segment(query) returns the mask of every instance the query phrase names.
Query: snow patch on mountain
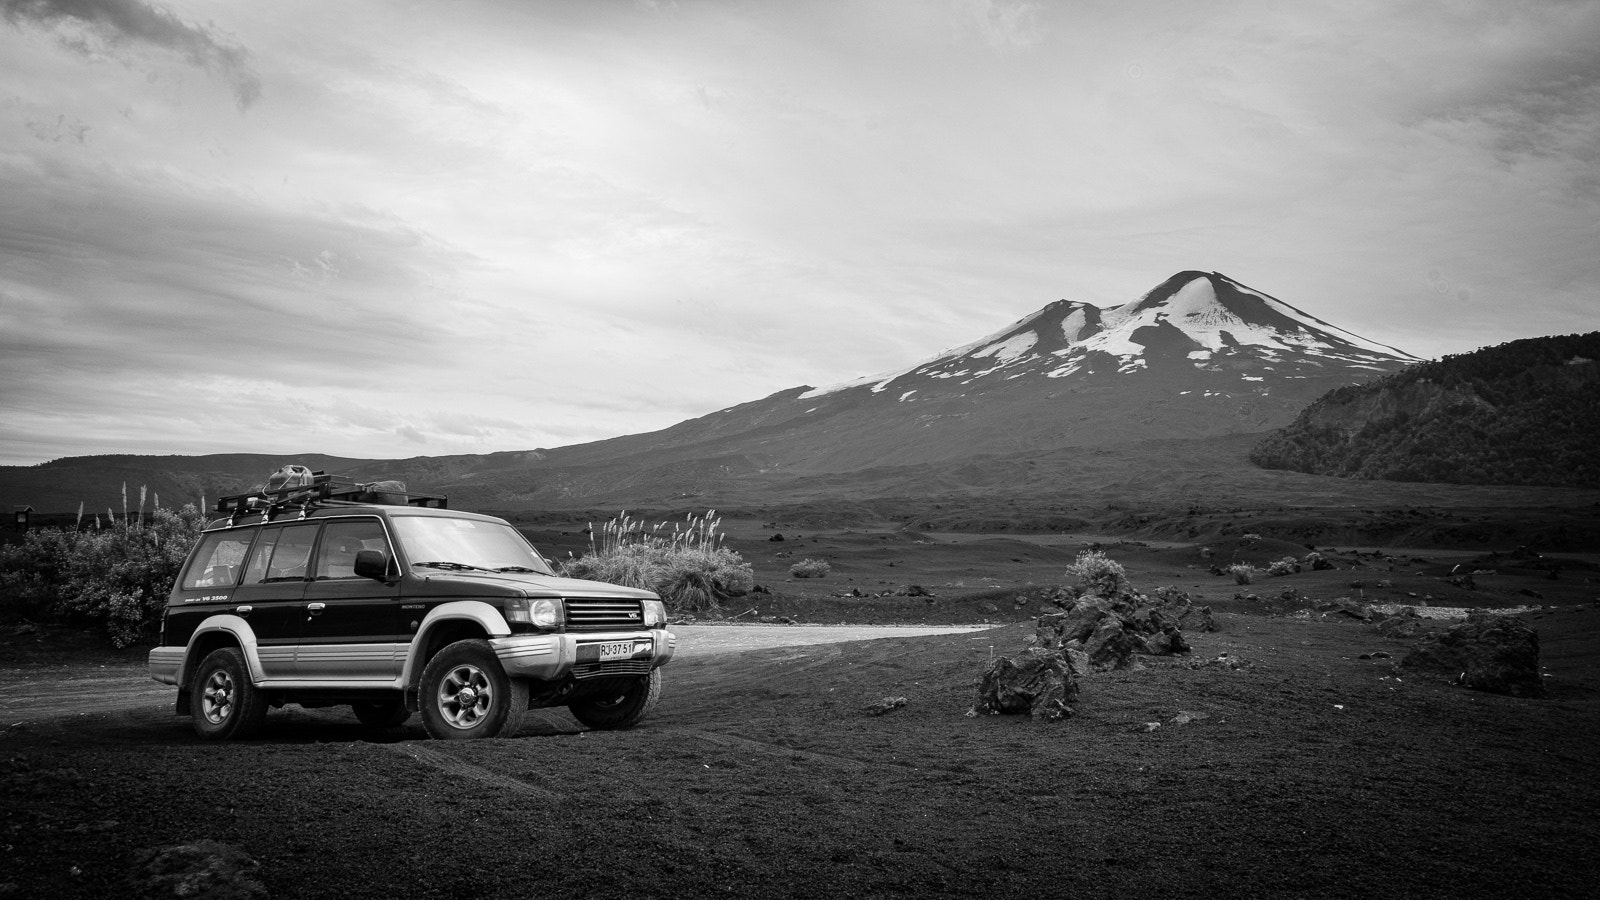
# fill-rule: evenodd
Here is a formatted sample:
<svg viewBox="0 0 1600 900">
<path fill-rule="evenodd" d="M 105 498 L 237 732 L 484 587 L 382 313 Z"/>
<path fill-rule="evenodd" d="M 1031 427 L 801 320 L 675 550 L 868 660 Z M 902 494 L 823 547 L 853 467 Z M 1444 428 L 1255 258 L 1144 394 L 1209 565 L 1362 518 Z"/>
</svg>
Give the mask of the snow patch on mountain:
<svg viewBox="0 0 1600 900">
<path fill-rule="evenodd" d="M 1270 296 L 1243 286 L 1221 274 L 1192 271 L 1177 274 L 1132 303 L 1106 308 L 1063 299 L 970 344 L 954 348 L 910 368 L 807 391 L 798 399 L 808 399 L 865 386 L 879 394 L 897 383 L 901 392 L 912 389 L 917 379 L 958 379 L 967 386 L 998 372 L 1006 382 L 1030 373 L 1058 379 L 1084 372 L 1132 374 L 1150 370 L 1152 358 L 1188 361 L 1201 372 L 1220 372 L 1240 364 L 1274 364 L 1296 369 L 1345 368 L 1368 371 L 1388 371 L 1414 357 L 1324 322 Z"/>
<path fill-rule="evenodd" d="M 969 356 L 978 357 L 992 356 L 1002 363 L 1013 361 L 1020 357 L 1038 343 L 1038 335 L 1030 330 L 1015 335 L 1007 339 L 973 351 Z"/>
</svg>

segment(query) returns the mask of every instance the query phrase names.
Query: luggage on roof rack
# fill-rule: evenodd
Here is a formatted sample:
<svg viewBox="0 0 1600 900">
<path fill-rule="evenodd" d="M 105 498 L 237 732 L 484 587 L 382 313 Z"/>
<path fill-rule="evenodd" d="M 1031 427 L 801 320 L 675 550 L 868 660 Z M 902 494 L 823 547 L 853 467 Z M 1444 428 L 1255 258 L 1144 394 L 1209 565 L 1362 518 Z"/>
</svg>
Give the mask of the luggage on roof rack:
<svg viewBox="0 0 1600 900">
<path fill-rule="evenodd" d="M 291 506 L 304 507 L 344 503 L 360 504 L 403 505 L 447 509 L 448 499 L 442 495 L 408 492 L 403 482 L 394 480 L 360 483 L 344 476 L 333 476 L 321 471 L 314 472 L 304 466 L 290 465 L 275 471 L 264 485 L 250 493 L 220 497 L 214 511 L 234 517 L 253 512 L 269 513 Z"/>
</svg>

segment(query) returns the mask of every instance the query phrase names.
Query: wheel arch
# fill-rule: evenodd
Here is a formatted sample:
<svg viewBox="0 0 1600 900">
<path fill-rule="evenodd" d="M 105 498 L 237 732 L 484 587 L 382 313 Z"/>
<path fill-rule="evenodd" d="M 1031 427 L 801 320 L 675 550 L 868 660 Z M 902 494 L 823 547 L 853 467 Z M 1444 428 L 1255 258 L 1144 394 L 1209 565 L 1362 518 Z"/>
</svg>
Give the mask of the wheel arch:
<svg viewBox="0 0 1600 900">
<path fill-rule="evenodd" d="M 484 639 L 509 635 L 511 631 L 500 611 L 494 607 L 481 601 L 464 600 L 445 603 L 430 610 L 421 623 L 402 671 L 402 681 L 405 685 L 409 704 L 413 699 L 423 671 L 430 659 L 446 646 L 459 640 Z"/>
<path fill-rule="evenodd" d="M 244 654 L 253 680 L 262 680 L 263 674 L 259 662 L 256 637 L 249 625 L 243 618 L 236 615 L 227 614 L 214 616 L 204 620 L 191 636 L 186 652 L 178 673 L 180 685 L 187 681 L 196 665 L 209 653 L 221 647 L 238 646 Z"/>
<path fill-rule="evenodd" d="M 190 681 L 195 669 L 208 654 L 223 647 L 238 647 L 243 654 L 252 681 L 260 681 L 263 677 L 257 653 L 256 637 L 247 622 L 237 615 L 226 614 L 213 616 L 203 621 L 191 636 L 176 675 L 179 689 L 176 710 L 180 714 L 187 713 L 191 690 Z"/>
</svg>

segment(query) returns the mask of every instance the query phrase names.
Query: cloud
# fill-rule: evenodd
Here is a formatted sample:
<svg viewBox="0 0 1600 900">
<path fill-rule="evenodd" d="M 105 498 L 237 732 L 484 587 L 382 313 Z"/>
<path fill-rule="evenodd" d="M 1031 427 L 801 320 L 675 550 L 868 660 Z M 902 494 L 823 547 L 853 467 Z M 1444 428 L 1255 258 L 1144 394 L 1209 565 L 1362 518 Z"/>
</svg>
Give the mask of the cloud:
<svg viewBox="0 0 1600 900">
<path fill-rule="evenodd" d="M 133 0 L 0 0 L 0 15 L 15 26 L 26 22 L 55 32 L 62 44 L 86 56 L 131 44 L 152 47 L 178 55 L 199 68 L 219 74 L 230 83 L 240 111 L 247 109 L 261 97 L 261 82 L 250 66 L 249 52 L 242 47 L 219 38 L 208 28 L 186 24 L 166 9 Z"/>
<path fill-rule="evenodd" d="M 960 0 L 956 5 L 966 22 L 980 34 L 991 47 L 1003 50 L 1024 50 L 1041 41 L 1040 4 L 1025 2 L 1008 2 L 1004 0 Z"/>
</svg>

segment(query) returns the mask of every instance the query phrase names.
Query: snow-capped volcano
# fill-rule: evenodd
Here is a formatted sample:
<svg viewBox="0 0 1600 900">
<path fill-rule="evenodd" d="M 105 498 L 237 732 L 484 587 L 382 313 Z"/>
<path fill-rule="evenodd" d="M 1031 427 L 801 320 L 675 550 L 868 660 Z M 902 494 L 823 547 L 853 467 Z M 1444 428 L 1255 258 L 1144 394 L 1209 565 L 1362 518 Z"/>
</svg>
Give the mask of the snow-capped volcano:
<svg viewBox="0 0 1600 900">
<path fill-rule="evenodd" d="M 1417 361 L 1401 351 L 1367 340 L 1221 275 L 1186 270 L 1132 302 L 1109 308 L 1061 300 L 973 343 L 937 355 L 913 367 L 820 390 L 802 385 L 652 432 L 546 450 L 396 461 L 333 461 L 328 467 L 369 481 L 396 478 L 430 485 L 465 505 L 508 509 L 600 503 L 675 505 L 687 497 L 906 497 L 972 492 L 1071 493 L 1084 475 L 1109 459 L 1157 460 L 1108 484 L 1142 490 L 1179 479 L 1210 438 L 1256 434 L 1288 424 L 1307 406 L 1332 389 L 1364 382 Z M 214 483 L 223 458 L 201 458 L 185 490 Z M 60 493 L 63 510 L 82 496 L 68 490 Z M 244 471 L 263 472 L 265 464 L 254 460 Z"/>
<path fill-rule="evenodd" d="M 1263 382 L 1269 372 L 1280 378 L 1306 378 L 1343 369 L 1381 374 L 1418 359 L 1395 348 L 1373 342 L 1310 315 L 1278 299 L 1245 286 L 1221 274 L 1186 271 L 1173 276 L 1136 301 L 1106 309 L 1078 301 L 1060 300 L 978 341 L 941 354 L 911 368 L 807 392 L 800 400 L 866 386 L 875 393 L 925 390 L 940 380 L 982 391 L 996 383 L 1031 376 L 1058 379 L 1076 375 L 1133 374 L 1145 371 L 1228 373 L 1244 381 Z"/>
</svg>

